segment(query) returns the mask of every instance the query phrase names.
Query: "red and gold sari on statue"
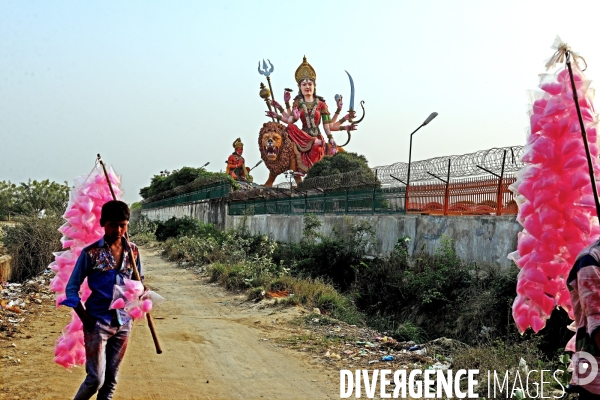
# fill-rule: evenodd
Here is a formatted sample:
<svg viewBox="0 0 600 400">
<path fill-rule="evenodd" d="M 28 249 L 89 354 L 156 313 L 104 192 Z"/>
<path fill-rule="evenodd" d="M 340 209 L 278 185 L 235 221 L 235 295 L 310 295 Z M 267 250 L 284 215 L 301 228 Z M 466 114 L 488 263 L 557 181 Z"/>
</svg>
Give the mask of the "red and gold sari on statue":
<svg viewBox="0 0 600 400">
<path fill-rule="evenodd" d="M 300 112 L 300 119 L 302 123 L 302 129 L 300 129 L 294 124 L 289 124 L 287 128 L 290 139 L 295 143 L 294 150 L 297 158 L 298 172 L 306 174 L 312 165 L 320 160 L 326 155 L 331 155 L 335 154 L 335 150 L 323 138 L 319 130 L 319 126 L 322 118 L 324 124 L 329 124 L 331 120 L 330 115 L 326 104 L 323 100 L 318 99 L 311 103 L 305 102 L 301 99 L 294 101 L 294 108 L 298 108 Z"/>
</svg>

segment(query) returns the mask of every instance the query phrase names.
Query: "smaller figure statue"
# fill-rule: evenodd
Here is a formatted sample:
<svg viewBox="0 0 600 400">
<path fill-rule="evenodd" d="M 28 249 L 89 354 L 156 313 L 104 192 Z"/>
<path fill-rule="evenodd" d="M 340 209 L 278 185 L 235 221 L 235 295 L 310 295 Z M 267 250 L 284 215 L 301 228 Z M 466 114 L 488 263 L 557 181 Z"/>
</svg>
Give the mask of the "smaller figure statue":
<svg viewBox="0 0 600 400">
<path fill-rule="evenodd" d="M 252 182 L 253 179 L 251 175 L 249 174 L 250 168 L 245 166 L 245 160 L 242 156 L 243 152 L 243 144 L 240 138 L 237 138 L 233 143 L 234 151 L 228 158 L 227 162 L 226 173 L 233 177 L 234 180 L 249 182 Z"/>
</svg>

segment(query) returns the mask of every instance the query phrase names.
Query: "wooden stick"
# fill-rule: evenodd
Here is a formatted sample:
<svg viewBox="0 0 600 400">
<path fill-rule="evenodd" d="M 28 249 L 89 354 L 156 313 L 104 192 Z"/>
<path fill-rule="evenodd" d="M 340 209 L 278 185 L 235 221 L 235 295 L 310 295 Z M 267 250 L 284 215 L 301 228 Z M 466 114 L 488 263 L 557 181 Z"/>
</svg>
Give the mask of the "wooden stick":
<svg viewBox="0 0 600 400">
<path fill-rule="evenodd" d="M 162 354 L 162 349 L 157 335 L 154 326 L 150 313 L 146 313 L 146 317 L 147 321 L 152 337 L 156 350 L 157 354 Z M 131 249 L 131 245 L 129 240 L 128 233 L 126 233 L 125 238 L 129 249 L 128 253 L 132 264 L 133 274 L 134 280 L 141 281 L 141 277 L 137 268 L 137 264 L 134 253 Z M 104 163 L 101 157 L 98 153 L 98 160 L 102 167 L 106 178 L 113 200 L 117 200 Z"/>
<path fill-rule="evenodd" d="M 576 86 L 574 80 L 570 59 L 570 52 L 566 52 L 566 63 L 569 74 L 573 96 L 580 126 L 588 165 L 588 169 L 590 177 L 596 209 L 596 214 L 600 219 L 600 203 L 594 172 L 586 131 L 579 104 Z"/>
</svg>

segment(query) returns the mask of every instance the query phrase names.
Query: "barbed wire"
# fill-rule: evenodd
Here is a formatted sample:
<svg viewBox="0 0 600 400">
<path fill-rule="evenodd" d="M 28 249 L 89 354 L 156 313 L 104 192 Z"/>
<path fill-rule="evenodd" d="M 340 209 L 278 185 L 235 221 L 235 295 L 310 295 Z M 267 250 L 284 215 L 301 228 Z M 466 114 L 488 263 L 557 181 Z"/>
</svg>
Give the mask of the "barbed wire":
<svg viewBox="0 0 600 400">
<path fill-rule="evenodd" d="M 375 177 L 367 172 L 359 170 L 349 172 L 326 176 L 307 178 L 298 186 L 298 189 L 302 191 L 315 190 L 333 190 L 351 188 L 371 188 L 380 186 L 380 184 Z"/>
<path fill-rule="evenodd" d="M 371 168 L 375 176 L 361 170 L 321 177 L 307 178 L 291 192 L 290 182 L 283 182 L 275 185 L 271 188 L 257 188 L 250 185 L 241 185 L 240 190 L 232 193 L 232 197 L 244 198 L 293 196 L 311 191 L 327 191 L 366 188 L 376 188 L 382 185 L 389 186 L 399 186 L 403 184 L 399 181 L 406 182 L 408 171 L 408 163 L 400 162 L 389 165 Z M 520 160 L 523 154 L 523 146 L 512 146 L 482 150 L 473 153 L 438 157 L 411 163 L 411 182 L 419 182 L 436 181 L 430 174 L 445 177 L 448 172 L 448 160 L 451 159 L 450 178 L 472 177 L 490 174 L 481 168 L 482 167 L 497 174 L 501 172 L 504 155 L 506 150 L 506 157 L 504 169 L 505 174 L 513 173 L 523 168 L 525 164 Z M 198 179 L 192 182 L 158 194 L 141 201 L 147 203 L 191 192 L 208 185 L 228 181 L 222 177 L 209 177 Z"/>
<path fill-rule="evenodd" d="M 448 159 L 451 159 L 450 178 L 481 176 L 489 173 L 478 167 L 479 166 L 500 175 L 505 150 L 506 158 L 504 172 L 509 173 L 518 171 L 526 165 L 521 160 L 523 153 L 523 146 L 511 146 L 500 148 L 494 148 L 467 154 L 438 157 L 425 160 L 412 162 L 410 180 L 411 182 L 436 180 L 429 173 L 444 177 L 448 174 Z M 390 165 L 371 168 L 382 184 L 401 185 L 400 179 L 406 183 L 408 172 L 408 163 L 400 162 Z"/>
</svg>

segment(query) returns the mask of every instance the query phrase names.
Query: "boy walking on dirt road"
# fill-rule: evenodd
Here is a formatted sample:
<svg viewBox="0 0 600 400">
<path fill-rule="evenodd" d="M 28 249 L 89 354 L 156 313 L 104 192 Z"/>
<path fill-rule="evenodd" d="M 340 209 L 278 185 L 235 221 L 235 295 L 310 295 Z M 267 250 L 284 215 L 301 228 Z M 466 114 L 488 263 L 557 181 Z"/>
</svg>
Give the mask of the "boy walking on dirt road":
<svg viewBox="0 0 600 400">
<path fill-rule="evenodd" d="M 113 296 L 114 285 L 124 285 L 124 278 L 132 279 L 132 268 L 128 251 L 132 251 L 141 277 L 143 277 L 138 247 L 131 243 L 130 249 L 124 236 L 127 231 L 130 214 L 128 205 L 121 201 L 114 200 L 108 202 L 102 207 L 100 223 L 105 233 L 103 238 L 82 250 L 66 288 L 67 298 L 61 304 L 75 309 L 83 324 L 86 359 L 86 377 L 75 396 L 74 400 L 88 400 L 98 391 L 97 400 L 112 400 L 116 387 L 119 368 L 126 350 L 133 319 L 122 309 L 114 310 L 109 309 Z M 79 295 L 80 287 L 86 276 L 91 293 L 83 308 Z"/>
</svg>

